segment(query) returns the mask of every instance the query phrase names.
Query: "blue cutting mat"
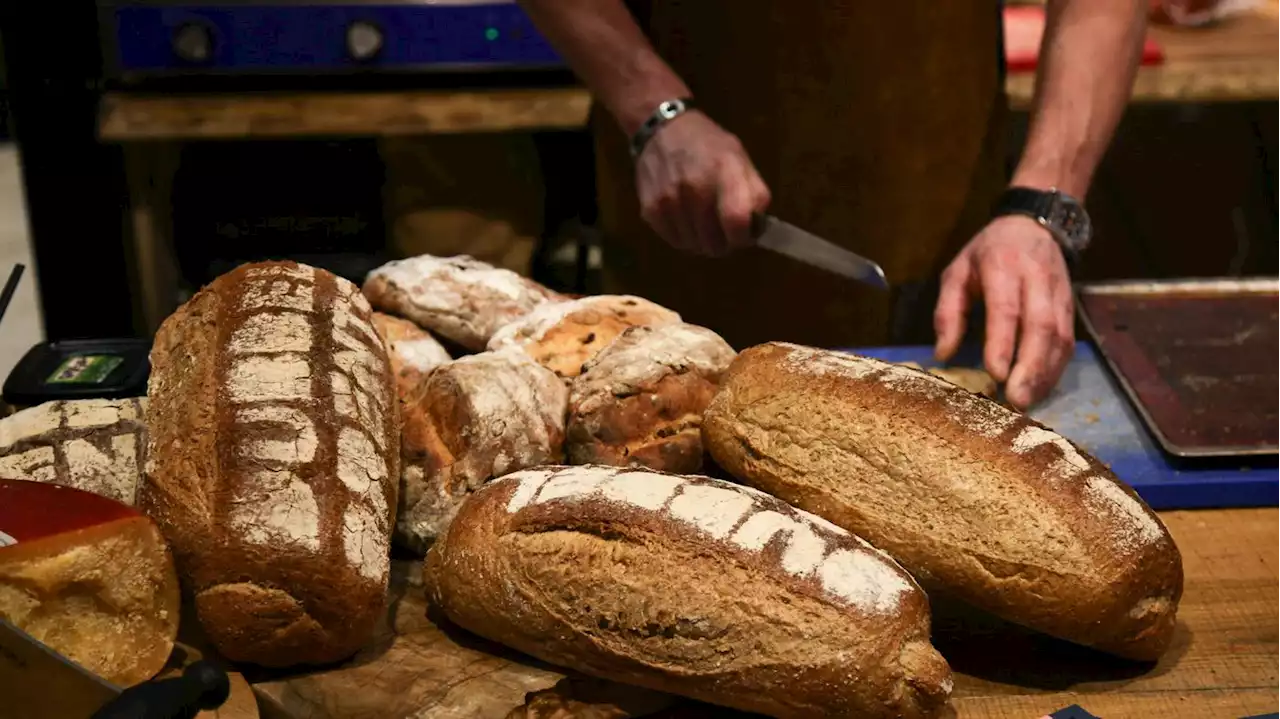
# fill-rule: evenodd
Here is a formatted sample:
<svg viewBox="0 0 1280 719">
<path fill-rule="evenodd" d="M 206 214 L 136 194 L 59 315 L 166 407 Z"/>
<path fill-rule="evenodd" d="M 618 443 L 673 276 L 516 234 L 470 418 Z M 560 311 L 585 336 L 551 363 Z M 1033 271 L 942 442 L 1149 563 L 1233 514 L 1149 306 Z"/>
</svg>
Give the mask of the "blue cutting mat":
<svg viewBox="0 0 1280 719">
<path fill-rule="evenodd" d="M 1248 457 L 1189 461 L 1168 456 L 1159 448 L 1091 345 L 1079 341 L 1073 359 L 1053 395 L 1031 411 L 1029 415 L 1072 440 L 1109 466 L 1119 478 L 1129 484 L 1155 509 L 1277 506 L 1280 473 L 1276 457 Z M 850 351 L 890 361 L 913 361 L 927 367 L 934 365 L 931 346 L 862 348 Z M 981 367 L 980 347 L 967 347 L 951 365 Z"/>
</svg>

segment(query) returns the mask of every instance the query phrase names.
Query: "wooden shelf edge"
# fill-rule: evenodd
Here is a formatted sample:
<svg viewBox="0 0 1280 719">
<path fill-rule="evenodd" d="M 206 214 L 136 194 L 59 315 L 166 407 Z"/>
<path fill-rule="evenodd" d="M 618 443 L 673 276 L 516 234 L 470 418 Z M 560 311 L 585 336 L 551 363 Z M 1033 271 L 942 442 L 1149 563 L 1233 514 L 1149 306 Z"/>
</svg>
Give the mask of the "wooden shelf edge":
<svg viewBox="0 0 1280 719">
<path fill-rule="evenodd" d="M 586 126 L 591 100 L 585 89 L 571 87 L 550 89 L 510 89 L 454 92 L 274 93 L 150 95 L 113 92 L 104 94 L 98 125 L 100 139 L 115 142 L 162 140 L 235 139 L 336 136 L 392 136 L 556 129 L 580 129 Z"/>
</svg>

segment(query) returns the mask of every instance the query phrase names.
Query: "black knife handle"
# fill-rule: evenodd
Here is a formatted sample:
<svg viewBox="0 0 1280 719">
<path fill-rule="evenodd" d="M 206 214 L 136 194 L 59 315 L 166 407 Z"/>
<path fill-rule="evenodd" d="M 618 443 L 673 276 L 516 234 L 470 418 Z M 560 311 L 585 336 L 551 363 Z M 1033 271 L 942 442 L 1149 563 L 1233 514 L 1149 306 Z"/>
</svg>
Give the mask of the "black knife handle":
<svg viewBox="0 0 1280 719">
<path fill-rule="evenodd" d="M 230 679 L 224 671 L 211 663 L 201 660 L 187 666 L 180 677 L 145 682 L 125 690 L 115 699 L 97 711 L 90 719 L 193 719 L 199 711 L 217 708 L 226 701 L 230 693 Z"/>
</svg>

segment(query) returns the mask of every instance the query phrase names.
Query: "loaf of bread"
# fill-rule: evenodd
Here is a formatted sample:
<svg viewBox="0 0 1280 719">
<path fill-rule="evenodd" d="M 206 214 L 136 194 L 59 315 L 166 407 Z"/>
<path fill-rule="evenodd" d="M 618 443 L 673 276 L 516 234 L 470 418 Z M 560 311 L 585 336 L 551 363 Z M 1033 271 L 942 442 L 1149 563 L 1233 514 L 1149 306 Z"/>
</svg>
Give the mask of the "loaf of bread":
<svg viewBox="0 0 1280 719">
<path fill-rule="evenodd" d="M 1066 439 L 1020 414 L 924 372 L 867 358 L 783 344 L 765 344 L 742 352 L 728 371 L 703 421 L 704 440 L 717 463 L 745 482 L 851 530 L 893 556 L 927 587 L 936 586 L 996 615 L 1061 638 L 1141 661 L 1158 658 L 1171 642 L 1182 588 L 1181 555 L 1157 516 L 1105 467 Z"/>
<path fill-rule="evenodd" d="M 387 353 L 372 325 L 370 307 L 356 286 L 323 270 L 288 262 L 243 265 L 212 282 L 164 322 L 155 339 L 148 396 L 149 456 L 138 505 L 157 521 L 173 548 L 185 587 L 193 596 L 202 629 L 227 659 L 274 667 L 337 661 L 357 651 L 370 637 L 386 601 L 390 542 L 399 478 L 399 418 Z"/>
<path fill-rule="evenodd" d="M 403 399 L 408 396 L 433 368 L 452 360 L 447 351 L 434 337 L 411 321 L 376 312 L 371 316 L 375 329 L 387 345 L 392 372 L 396 379 L 398 396 Z"/>
<path fill-rule="evenodd" d="M 179 624 L 180 610 L 179 586 L 171 554 L 156 524 L 130 506 L 91 493 L 55 484 L 0 479 L 0 617 L 92 672 L 124 688 L 151 678 L 162 669 L 171 654 Z M 5 712 L 14 708 L 6 704 L 0 715 L 19 716 Z"/>
<path fill-rule="evenodd" d="M 145 398 L 108 400 L 93 399 L 53 401 L 25 409 L 0 420 L 0 478 L 38 481 L 76 488 L 131 505 L 135 504 L 135 495 L 144 462 L 146 430 L 143 420 Z"/>
<path fill-rule="evenodd" d="M 735 356 L 733 349 L 712 330 L 677 322 L 656 327 L 630 327 L 586 365 L 583 372 L 570 383 L 569 409 L 566 424 L 566 454 L 570 463 L 645 467 L 658 470 L 686 474 L 702 471 L 704 453 L 701 435 L 702 415 L 714 395 L 721 376 Z"/>
<path fill-rule="evenodd" d="M 421 555 L 450 522 L 465 497 L 489 480 L 523 468 L 563 461 L 564 423 L 568 390 L 557 376 L 517 350 L 469 355 L 435 369 L 407 401 L 402 439 L 402 468 L 401 501 L 396 528 L 396 543 Z"/>
<path fill-rule="evenodd" d="M 934 717 L 945 703 L 951 686 L 950 669 L 929 642 L 929 606 L 925 595 L 906 572 L 886 556 L 844 530 L 752 489 L 712 479 L 615 468 L 585 466 L 536 468 L 500 478 L 472 495 L 442 538 L 429 551 L 424 569 L 428 599 L 460 627 L 548 662 L 594 676 L 785 719 L 792 717 Z"/>
<path fill-rule="evenodd" d="M 443 258 L 424 255 L 391 262 L 371 272 L 366 279 L 363 289 L 365 295 L 376 309 L 410 319 L 419 325 L 472 351 L 481 351 L 497 329 L 525 315 L 543 303 L 564 300 L 562 296 L 509 270 L 497 268 L 468 256 Z"/>
<path fill-rule="evenodd" d="M 490 340 L 488 347 L 492 350 L 515 348 L 525 352 L 539 363 L 566 379 L 577 377 L 585 363 L 610 344 L 627 328 L 639 326 L 657 326 L 679 322 L 680 315 L 644 299 L 630 296 L 602 295 L 542 305 L 526 316 L 499 329 Z"/>
</svg>

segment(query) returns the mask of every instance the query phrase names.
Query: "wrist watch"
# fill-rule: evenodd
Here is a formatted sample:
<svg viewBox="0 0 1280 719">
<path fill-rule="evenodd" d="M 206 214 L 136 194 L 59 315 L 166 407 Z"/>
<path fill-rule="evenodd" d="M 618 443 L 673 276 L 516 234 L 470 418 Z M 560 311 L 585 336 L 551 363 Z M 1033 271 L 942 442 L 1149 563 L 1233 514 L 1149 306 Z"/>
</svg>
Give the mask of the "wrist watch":
<svg viewBox="0 0 1280 719">
<path fill-rule="evenodd" d="M 1070 259 L 1076 259 L 1089 245 L 1092 239 L 1092 226 L 1090 218 L 1080 201 L 1056 189 L 1042 190 L 1024 187 L 1011 187 L 1004 192 L 997 204 L 994 216 L 1023 215 L 1031 217 L 1048 230 L 1051 235 Z"/>
</svg>

